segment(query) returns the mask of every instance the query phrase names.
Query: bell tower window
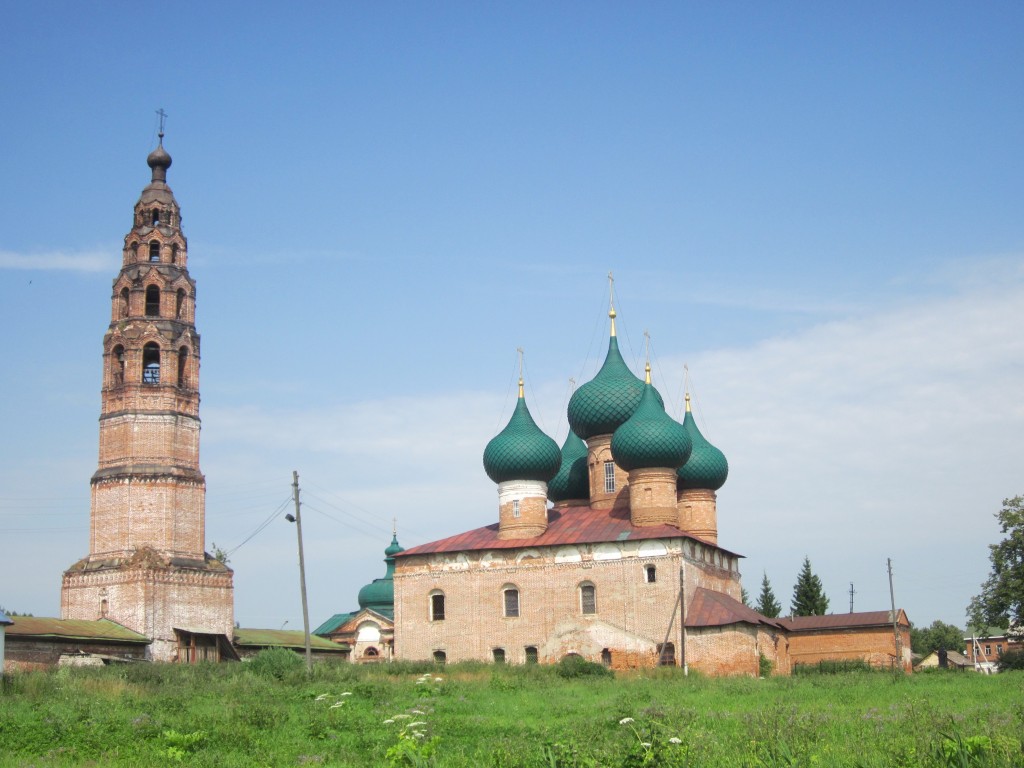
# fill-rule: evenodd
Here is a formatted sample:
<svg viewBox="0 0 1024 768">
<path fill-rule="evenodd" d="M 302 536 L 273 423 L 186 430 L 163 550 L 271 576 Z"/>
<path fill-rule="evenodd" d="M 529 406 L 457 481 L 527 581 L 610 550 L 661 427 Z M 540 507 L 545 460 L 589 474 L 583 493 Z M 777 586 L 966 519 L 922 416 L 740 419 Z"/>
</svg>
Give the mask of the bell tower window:
<svg viewBox="0 0 1024 768">
<path fill-rule="evenodd" d="M 144 384 L 149 384 L 154 385 L 160 383 L 160 348 L 155 342 L 148 342 L 143 349 L 143 371 L 142 380 Z"/>
<path fill-rule="evenodd" d="M 171 260 L 172 264 L 178 264 L 178 256 L 179 248 L 177 244 L 173 244 L 171 251 Z"/>
<path fill-rule="evenodd" d="M 120 292 L 119 296 L 118 313 L 118 317 L 122 319 L 128 317 L 129 311 L 129 289 L 125 286 Z"/>
<path fill-rule="evenodd" d="M 175 314 L 177 319 L 182 319 L 182 316 L 185 298 L 185 293 L 184 289 L 178 289 L 176 293 L 176 309 Z"/>
<path fill-rule="evenodd" d="M 124 353 L 124 348 L 120 345 L 116 345 L 111 352 L 111 370 L 113 386 L 121 386 L 124 382 L 124 370 L 125 366 Z"/>
<path fill-rule="evenodd" d="M 152 225 L 155 226 L 159 225 L 160 221 L 160 214 L 159 209 L 153 209 L 152 214 Z"/>
<path fill-rule="evenodd" d="M 160 262 L 160 245 L 158 241 L 155 240 L 150 242 L 149 247 L 149 262 Z"/>
<path fill-rule="evenodd" d="M 188 349 L 184 347 L 179 348 L 178 358 L 177 387 L 183 387 L 186 385 L 186 381 L 188 362 Z"/>
<path fill-rule="evenodd" d="M 160 290 L 158 286 L 151 285 L 146 288 L 145 301 L 145 312 L 146 316 L 159 316 L 160 312 Z"/>
</svg>

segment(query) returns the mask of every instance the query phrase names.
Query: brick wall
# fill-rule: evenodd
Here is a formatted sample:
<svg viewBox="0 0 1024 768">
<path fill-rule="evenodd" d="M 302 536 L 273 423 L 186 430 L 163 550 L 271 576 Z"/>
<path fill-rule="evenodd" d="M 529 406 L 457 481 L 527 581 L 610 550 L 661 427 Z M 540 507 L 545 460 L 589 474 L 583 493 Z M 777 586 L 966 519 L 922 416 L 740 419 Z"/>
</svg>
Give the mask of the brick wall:
<svg viewBox="0 0 1024 768">
<path fill-rule="evenodd" d="M 794 632 L 790 634 L 790 657 L 793 665 L 804 664 L 814 665 L 821 661 L 864 661 L 874 667 L 889 668 L 895 659 L 895 642 L 891 626 L 880 626 Z M 909 628 L 901 627 L 902 666 L 907 673 L 912 670 L 911 650 Z"/>
</svg>

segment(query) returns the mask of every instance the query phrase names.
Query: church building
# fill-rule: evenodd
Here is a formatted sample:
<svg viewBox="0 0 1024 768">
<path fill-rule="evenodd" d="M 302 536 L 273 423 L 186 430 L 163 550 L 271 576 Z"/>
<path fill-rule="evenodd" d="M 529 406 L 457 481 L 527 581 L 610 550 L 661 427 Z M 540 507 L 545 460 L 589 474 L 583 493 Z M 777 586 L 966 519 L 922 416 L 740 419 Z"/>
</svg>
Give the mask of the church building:
<svg viewBox="0 0 1024 768">
<path fill-rule="evenodd" d="M 569 434 L 561 449 L 532 420 L 520 380 L 518 401 L 508 424 L 484 449 L 484 471 L 498 487 L 498 522 L 398 553 L 394 581 L 395 650 L 399 658 L 454 662 L 471 660 L 518 663 L 551 663 L 573 654 L 617 668 L 679 665 L 711 674 L 758 674 L 767 660 L 777 672 L 789 673 L 788 635 L 781 621 L 764 617 L 741 603 L 740 555 L 717 544 L 717 493 L 729 475 L 725 455 L 702 436 L 688 405 L 682 424 L 667 415 L 661 396 L 651 383 L 649 362 L 644 381 L 630 371 L 619 352 L 612 307 L 608 354 L 596 377 L 573 393 L 568 406 Z"/>
<path fill-rule="evenodd" d="M 205 479 L 199 467 L 200 424 L 199 407 L 200 338 L 195 325 L 196 286 L 188 271 L 188 243 L 182 231 L 180 208 L 166 180 L 171 158 L 164 148 L 162 128 L 159 146 L 147 157 L 152 176 L 134 207 L 132 228 L 125 238 L 121 268 L 112 285 L 111 320 L 104 337 L 98 467 L 91 480 L 89 554 L 63 573 L 61 607 L 62 619 L 111 620 L 152 640 L 146 656 L 154 661 L 191 661 L 235 656 L 231 644 L 234 623 L 233 573 L 226 565 L 205 553 Z"/>
</svg>

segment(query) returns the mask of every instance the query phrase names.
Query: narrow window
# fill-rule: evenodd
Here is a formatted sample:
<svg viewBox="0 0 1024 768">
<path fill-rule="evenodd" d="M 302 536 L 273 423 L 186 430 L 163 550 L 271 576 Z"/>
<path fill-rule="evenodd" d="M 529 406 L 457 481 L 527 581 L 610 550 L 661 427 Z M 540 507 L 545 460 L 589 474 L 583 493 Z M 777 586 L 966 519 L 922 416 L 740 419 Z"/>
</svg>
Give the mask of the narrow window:
<svg viewBox="0 0 1024 768">
<path fill-rule="evenodd" d="M 160 262 L 160 247 L 159 242 L 154 240 L 150 242 L 149 247 L 149 262 Z"/>
<path fill-rule="evenodd" d="M 659 658 L 658 662 L 659 666 L 676 666 L 675 657 L 674 644 L 670 642 L 671 643 L 659 644 L 658 646 Z"/>
<path fill-rule="evenodd" d="M 604 464 L 604 489 L 606 493 L 611 493 L 615 491 L 614 461 L 606 461 Z"/>
<path fill-rule="evenodd" d="M 184 289 L 179 288 L 176 293 L 176 304 L 175 315 L 178 320 L 182 319 L 185 297 L 186 295 Z"/>
<path fill-rule="evenodd" d="M 987 655 L 991 655 L 991 646 L 987 644 L 985 646 L 985 654 Z"/>
<path fill-rule="evenodd" d="M 504 648 L 496 648 L 492 650 L 493 659 L 494 663 L 499 664 L 504 664 L 506 660 L 506 657 Z"/>
<path fill-rule="evenodd" d="M 158 344 L 151 342 L 145 345 L 143 349 L 143 377 L 142 379 L 144 384 L 160 384 L 160 350 Z"/>
<path fill-rule="evenodd" d="M 148 316 L 160 316 L 160 288 L 155 285 L 151 285 L 146 288 L 145 301 L 145 314 Z"/>
<path fill-rule="evenodd" d="M 152 225 L 155 226 L 159 225 L 160 221 L 160 214 L 159 209 L 153 209 L 152 214 Z"/>
<path fill-rule="evenodd" d="M 433 659 L 435 663 L 440 664 L 446 664 L 447 659 L 446 652 L 442 650 L 436 650 L 433 654 Z"/>
<path fill-rule="evenodd" d="M 514 518 L 519 518 L 521 513 L 520 512 L 520 500 L 513 500 L 513 507 L 512 509 Z"/>
<path fill-rule="evenodd" d="M 123 346 L 119 345 L 114 347 L 111 353 L 111 364 L 112 382 L 115 387 L 123 385 L 124 381 L 124 371 L 125 365 L 124 354 L 124 350 Z"/>
<path fill-rule="evenodd" d="M 656 566 L 652 565 L 649 565 L 645 567 L 646 581 L 648 583 L 656 583 Z"/>
<path fill-rule="evenodd" d="M 171 251 L 171 264 L 178 264 L 178 256 L 179 248 L 177 244 L 173 244 Z"/>
<path fill-rule="evenodd" d="M 612 663 L 612 655 L 610 649 L 604 648 L 601 652 L 601 661 L 605 666 L 610 667 Z"/>
<path fill-rule="evenodd" d="M 178 355 L 177 386 L 182 387 L 186 386 L 186 381 L 188 358 L 188 349 L 185 347 L 180 347 Z"/>
<path fill-rule="evenodd" d="M 533 646 L 527 646 L 525 649 L 525 658 L 526 664 L 537 664 L 539 659 L 537 647 Z"/>
<path fill-rule="evenodd" d="M 520 613 L 519 592 L 517 588 L 511 587 L 504 589 L 503 593 L 504 601 L 504 613 L 505 617 L 519 617 Z"/>
<path fill-rule="evenodd" d="M 440 592 L 430 595 L 430 599 L 431 621 L 443 621 L 445 618 L 445 595 Z"/>
<path fill-rule="evenodd" d="M 107 616 L 108 610 L 108 600 L 104 597 L 101 601 L 101 617 L 104 618 Z"/>
<path fill-rule="evenodd" d="M 584 615 L 596 614 L 596 590 L 594 585 L 590 584 L 585 584 L 580 587 L 581 610 Z"/>
<path fill-rule="evenodd" d="M 119 294 L 118 317 L 123 319 L 128 317 L 129 311 L 129 297 L 130 295 L 128 287 L 124 287 Z"/>
<path fill-rule="evenodd" d="M 1001 656 L 1003 652 L 1003 648 L 1002 644 L 997 644 L 997 650 L 996 652 L 998 656 Z"/>
</svg>

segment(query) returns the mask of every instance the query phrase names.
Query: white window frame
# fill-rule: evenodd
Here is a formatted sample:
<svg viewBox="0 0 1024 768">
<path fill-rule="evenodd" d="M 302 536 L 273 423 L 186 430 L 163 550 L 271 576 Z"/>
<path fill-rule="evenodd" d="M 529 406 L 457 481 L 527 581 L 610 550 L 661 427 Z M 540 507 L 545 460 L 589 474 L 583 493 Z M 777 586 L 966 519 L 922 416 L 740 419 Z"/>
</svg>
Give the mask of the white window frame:
<svg viewBox="0 0 1024 768">
<path fill-rule="evenodd" d="M 616 489 L 615 485 L 614 462 L 612 461 L 604 461 L 604 491 L 607 493 L 613 493 Z"/>
</svg>

